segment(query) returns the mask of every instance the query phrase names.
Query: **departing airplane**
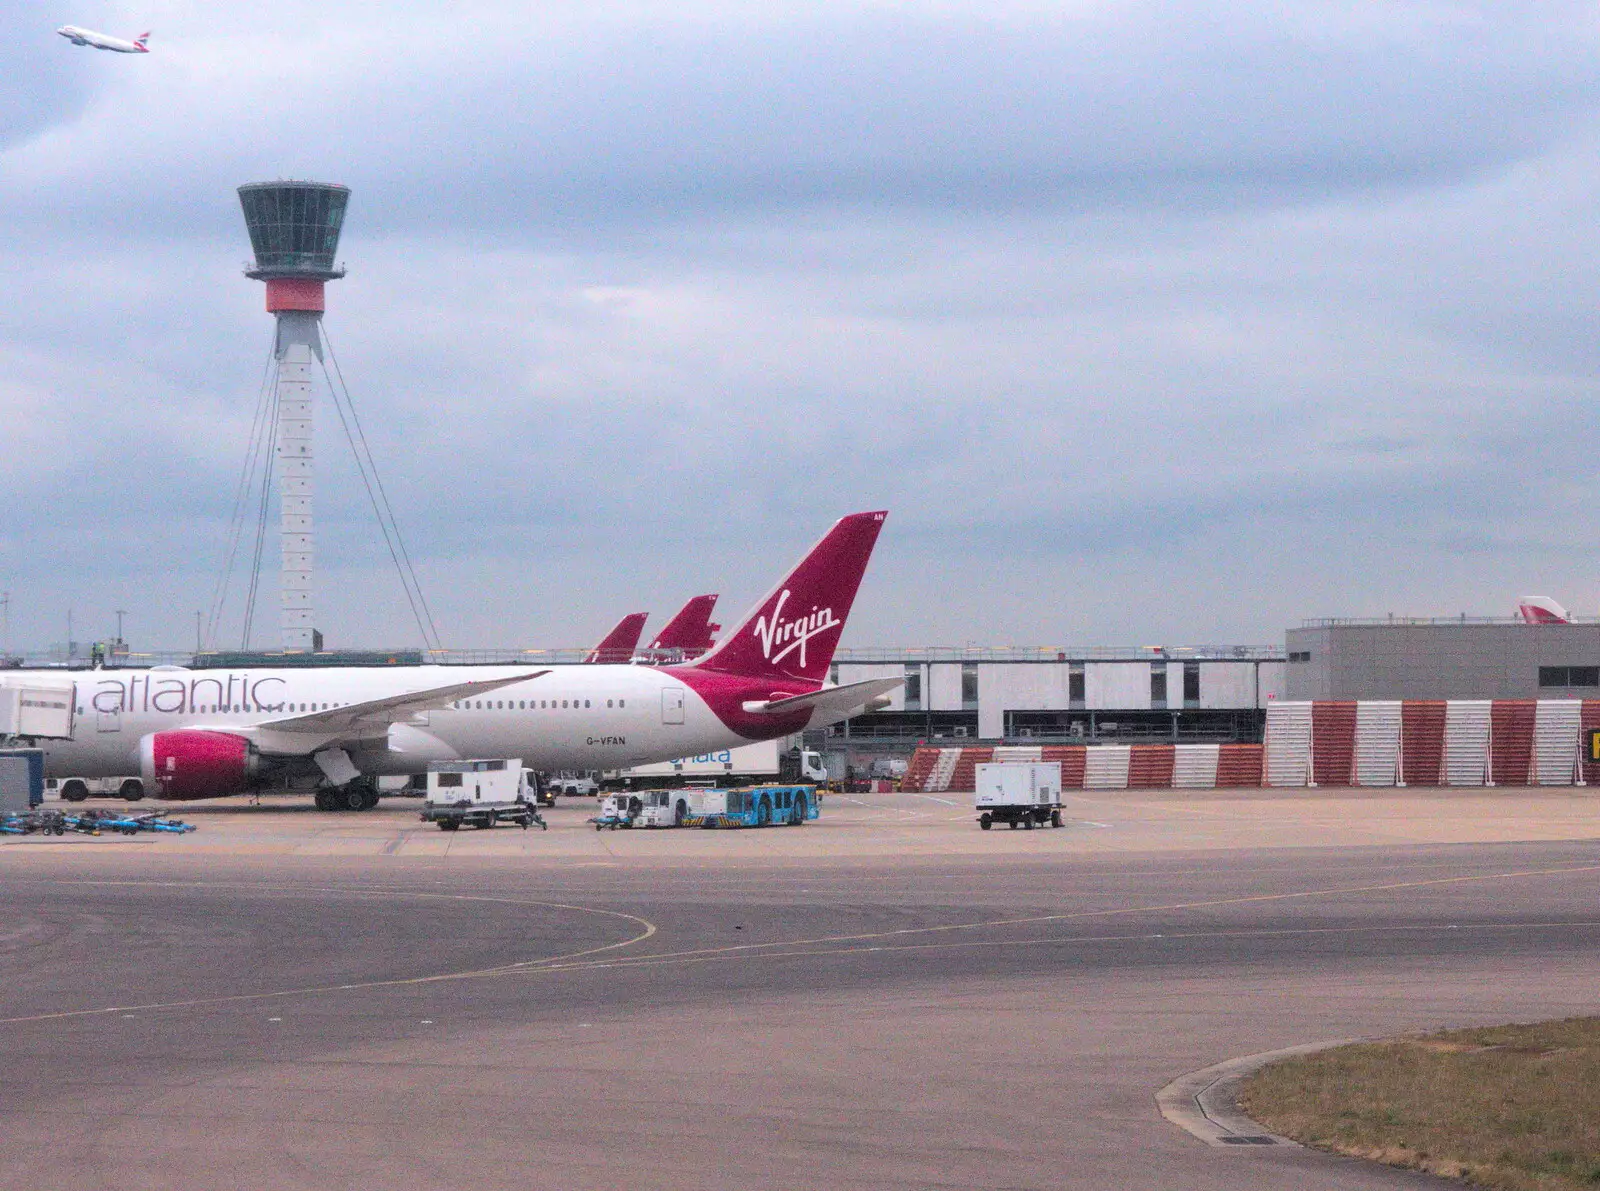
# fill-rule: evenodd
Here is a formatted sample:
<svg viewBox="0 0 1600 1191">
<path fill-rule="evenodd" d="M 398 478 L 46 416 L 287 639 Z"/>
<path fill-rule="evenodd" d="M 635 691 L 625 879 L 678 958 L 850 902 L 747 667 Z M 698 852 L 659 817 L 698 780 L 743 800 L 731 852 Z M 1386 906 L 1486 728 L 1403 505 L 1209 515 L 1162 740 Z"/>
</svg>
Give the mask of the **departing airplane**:
<svg viewBox="0 0 1600 1191">
<path fill-rule="evenodd" d="M 641 636 L 644 625 L 648 618 L 648 613 L 640 612 L 626 615 L 583 660 L 589 664 L 625 664 L 631 661 Z"/>
<path fill-rule="evenodd" d="M 709 650 L 714 643 L 716 634 L 722 626 L 711 622 L 710 618 L 718 598 L 717 593 L 692 597 L 677 614 L 671 618 L 648 647 L 651 653 L 674 651 L 676 657 L 693 658 Z"/>
<path fill-rule="evenodd" d="M 204 799 L 261 788 L 319 788 L 318 805 L 362 810 L 376 804 L 376 776 L 420 773 L 433 760 L 519 757 L 536 770 L 608 770 L 706 753 L 833 723 L 882 704 L 901 677 L 825 687 L 829 666 L 886 514 L 870 511 L 843 517 L 722 642 L 697 660 L 679 665 L 571 665 L 535 670 L 514 666 L 383 668 L 348 667 L 200 670 L 161 665 L 146 671 L 97 670 L 76 681 L 77 725 L 73 740 L 44 742 L 47 775 L 99 777 L 141 772 L 148 789 L 167 799 Z M 12 671 L 0 681 L 26 681 L 40 673 Z"/>
<path fill-rule="evenodd" d="M 150 32 L 141 33 L 133 42 L 70 25 L 65 25 L 57 30 L 58 34 L 66 38 L 75 46 L 90 46 L 98 49 L 127 54 L 142 54 L 150 52 L 146 43 L 151 36 Z"/>
<path fill-rule="evenodd" d="M 1541 596 L 1523 596 L 1518 605 L 1518 613 L 1527 624 L 1568 624 L 1572 622 L 1571 616 L 1566 609 L 1549 597 Z"/>
</svg>

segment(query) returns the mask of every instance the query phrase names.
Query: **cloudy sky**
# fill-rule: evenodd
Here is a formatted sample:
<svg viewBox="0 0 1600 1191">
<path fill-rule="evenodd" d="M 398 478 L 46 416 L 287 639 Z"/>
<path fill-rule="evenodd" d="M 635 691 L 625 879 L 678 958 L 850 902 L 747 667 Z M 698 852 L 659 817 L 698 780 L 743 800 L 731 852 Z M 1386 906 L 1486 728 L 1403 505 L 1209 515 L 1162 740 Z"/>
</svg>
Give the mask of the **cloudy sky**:
<svg viewBox="0 0 1600 1191">
<path fill-rule="evenodd" d="M 1268 643 L 1307 615 L 1509 613 L 1520 593 L 1551 594 L 1584 614 L 1600 613 L 1600 326 L 1600 3 L 992 0 L 378 4 L 52 1 L 0 7 L 0 406 L 0 589 L 11 592 L 11 645 L 32 650 L 61 640 L 70 607 L 81 639 L 109 634 L 121 607 L 135 647 L 183 647 L 211 597 L 270 334 L 233 188 L 276 176 L 341 181 L 354 190 L 326 321 L 448 645 L 584 645 L 625 611 L 670 612 L 691 593 L 720 590 L 729 620 L 841 512 L 892 510 L 847 644 Z M 333 416 L 319 423 L 319 621 L 331 645 L 418 641 Z M 120 34 L 155 31 L 147 58 L 74 49 L 52 31 L 67 21 Z M 272 589 L 255 640 L 276 643 Z"/>
</svg>

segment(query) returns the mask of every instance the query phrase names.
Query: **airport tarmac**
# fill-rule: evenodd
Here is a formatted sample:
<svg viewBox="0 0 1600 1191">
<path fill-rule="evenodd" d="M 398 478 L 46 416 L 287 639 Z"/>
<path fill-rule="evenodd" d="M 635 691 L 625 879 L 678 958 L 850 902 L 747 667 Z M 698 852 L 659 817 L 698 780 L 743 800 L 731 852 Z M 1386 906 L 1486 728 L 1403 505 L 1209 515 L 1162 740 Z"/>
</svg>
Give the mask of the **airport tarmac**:
<svg viewBox="0 0 1600 1191">
<path fill-rule="evenodd" d="M 1230 1057 L 1318 1040 L 1595 1012 L 1600 955 L 1600 799 L 1588 791 L 1085 792 L 1068 803 L 1074 824 L 1061 830 L 980 832 L 957 796 L 830 796 L 819 823 L 756 832 L 594 832 L 587 800 L 549 811 L 551 830 L 438 833 L 403 799 L 361 816 L 216 802 L 179 809 L 200 831 L 185 837 L 24 838 L 2 846 L 0 1187 L 89 1187 L 1255 1188 L 1448 1186 L 1440 1181 L 1288 1148 L 1210 1148 L 1162 1119 L 1153 1096 L 1174 1077 Z"/>
</svg>

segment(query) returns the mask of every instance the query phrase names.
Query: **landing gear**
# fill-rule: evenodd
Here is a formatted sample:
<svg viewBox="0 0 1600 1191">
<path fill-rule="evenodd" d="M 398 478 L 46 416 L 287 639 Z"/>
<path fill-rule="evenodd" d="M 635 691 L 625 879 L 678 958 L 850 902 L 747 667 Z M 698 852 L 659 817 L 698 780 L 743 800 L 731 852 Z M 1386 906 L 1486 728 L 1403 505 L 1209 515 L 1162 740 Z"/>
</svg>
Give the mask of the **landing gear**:
<svg viewBox="0 0 1600 1191">
<path fill-rule="evenodd" d="M 375 783 L 369 778 L 359 778 L 340 787 L 320 787 L 315 794 L 315 803 L 319 811 L 342 811 L 357 812 L 373 809 L 378 804 L 379 796 Z"/>
</svg>

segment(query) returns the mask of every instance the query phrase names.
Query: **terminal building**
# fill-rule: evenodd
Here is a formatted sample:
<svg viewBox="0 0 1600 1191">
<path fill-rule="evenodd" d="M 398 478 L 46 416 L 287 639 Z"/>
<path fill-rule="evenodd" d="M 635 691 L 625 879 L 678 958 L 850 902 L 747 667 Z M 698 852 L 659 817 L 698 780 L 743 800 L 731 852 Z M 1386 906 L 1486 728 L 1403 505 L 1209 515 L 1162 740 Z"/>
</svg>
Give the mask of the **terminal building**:
<svg viewBox="0 0 1600 1191">
<path fill-rule="evenodd" d="M 1286 632 L 1284 699 L 1304 700 L 1600 699 L 1600 623 L 1528 623 L 1517 618 L 1450 618 L 1314 619 Z"/>
<path fill-rule="evenodd" d="M 884 708 L 808 734 L 807 743 L 859 769 L 876 758 L 908 755 L 919 744 L 951 746 L 981 741 L 1007 744 L 1183 742 L 1260 743 L 1268 703 L 1282 698 L 1286 666 L 1283 651 L 1270 647 L 1227 646 L 1168 648 L 1103 647 L 840 649 L 831 678 L 840 684 L 890 676 L 906 680 Z"/>
</svg>

